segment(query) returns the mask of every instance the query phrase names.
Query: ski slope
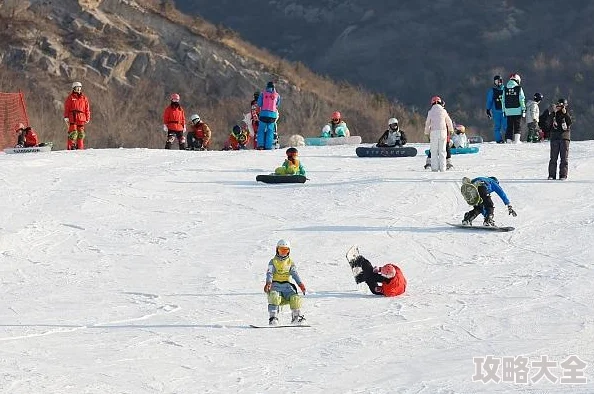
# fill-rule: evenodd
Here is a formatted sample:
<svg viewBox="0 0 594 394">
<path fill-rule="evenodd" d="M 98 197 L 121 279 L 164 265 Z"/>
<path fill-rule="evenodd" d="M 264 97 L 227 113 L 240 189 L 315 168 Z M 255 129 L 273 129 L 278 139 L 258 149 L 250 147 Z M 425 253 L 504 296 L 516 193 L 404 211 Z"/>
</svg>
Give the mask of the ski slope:
<svg viewBox="0 0 594 394">
<path fill-rule="evenodd" d="M 136 149 L 61 151 L 31 155 L 0 155 L 0 393 L 48 393 L 470 393 L 594 393 L 594 260 L 594 141 L 571 142 L 569 180 L 547 182 L 548 144 L 482 145 L 480 154 L 453 156 L 454 170 L 439 174 L 423 170 L 425 155 L 409 158 L 357 158 L 353 146 L 301 147 L 301 158 L 311 180 L 300 185 L 267 185 L 255 182 L 255 175 L 269 172 L 282 163 L 285 151 L 194 152 Z M 250 329 L 248 324 L 267 324 L 266 298 L 263 292 L 265 269 L 279 237 L 292 241 L 292 254 L 307 288 L 302 310 L 312 328 Z M 459 192 L 462 176 L 496 175 L 519 215 L 513 219 L 496 195 L 495 223 L 517 227 L 510 233 L 470 232 L 449 227 L 447 221 L 460 221 L 468 207 Z M 397 298 L 374 297 L 365 286 L 356 286 L 343 254 L 353 243 L 376 265 L 395 261 L 408 279 L 407 293 Z M 529 358 L 528 384 L 518 383 L 519 373 L 512 380 L 480 382 L 474 358 L 487 356 Z M 588 364 L 581 371 L 585 384 L 560 382 L 565 370 L 558 365 L 573 355 Z M 532 381 L 544 356 L 559 366 L 549 371 L 557 378 Z M 289 322 L 290 310 L 281 311 L 280 323 Z M 422 153 L 428 144 L 413 144 Z"/>
</svg>

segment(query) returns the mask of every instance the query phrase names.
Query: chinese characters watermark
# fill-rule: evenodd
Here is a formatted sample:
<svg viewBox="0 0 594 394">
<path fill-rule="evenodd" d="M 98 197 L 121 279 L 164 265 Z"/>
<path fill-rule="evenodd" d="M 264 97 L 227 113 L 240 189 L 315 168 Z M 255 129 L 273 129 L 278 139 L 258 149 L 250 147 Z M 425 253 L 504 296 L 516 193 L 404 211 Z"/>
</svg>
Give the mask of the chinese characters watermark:
<svg viewBox="0 0 594 394">
<path fill-rule="evenodd" d="M 497 383 L 511 383 L 520 384 L 537 383 L 542 380 L 545 379 L 552 383 L 569 384 L 587 384 L 587 378 L 584 373 L 588 364 L 575 355 L 571 355 L 562 361 L 556 361 L 549 359 L 548 355 L 543 355 L 538 359 L 533 360 L 526 356 L 513 356 L 495 357 L 491 355 L 483 357 L 473 357 L 474 368 L 475 372 L 472 377 L 472 381 L 486 383 L 492 382 Z"/>
</svg>

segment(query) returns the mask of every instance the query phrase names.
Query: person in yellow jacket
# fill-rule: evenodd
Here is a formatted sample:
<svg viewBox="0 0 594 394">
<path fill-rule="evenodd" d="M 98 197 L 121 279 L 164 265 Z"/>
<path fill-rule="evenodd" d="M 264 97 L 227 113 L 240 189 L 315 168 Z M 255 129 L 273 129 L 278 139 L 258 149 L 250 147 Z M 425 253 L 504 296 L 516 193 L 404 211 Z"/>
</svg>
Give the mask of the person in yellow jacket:
<svg viewBox="0 0 594 394">
<path fill-rule="evenodd" d="M 264 287 L 264 291 L 267 295 L 268 299 L 269 325 L 278 325 L 278 313 L 280 305 L 289 304 L 292 312 L 292 317 L 291 324 L 303 324 L 305 319 L 301 312 L 301 296 L 298 294 L 296 286 L 290 281 L 291 277 L 305 296 L 306 287 L 300 278 L 296 266 L 290 256 L 290 243 L 286 240 L 282 239 L 277 242 L 275 256 L 270 260 L 266 274 L 266 283 Z"/>
<path fill-rule="evenodd" d="M 286 150 L 287 157 L 283 163 L 282 166 L 275 169 L 275 175 L 301 175 L 305 176 L 306 172 L 300 161 L 298 157 L 298 151 L 296 148 L 292 147 Z"/>
</svg>

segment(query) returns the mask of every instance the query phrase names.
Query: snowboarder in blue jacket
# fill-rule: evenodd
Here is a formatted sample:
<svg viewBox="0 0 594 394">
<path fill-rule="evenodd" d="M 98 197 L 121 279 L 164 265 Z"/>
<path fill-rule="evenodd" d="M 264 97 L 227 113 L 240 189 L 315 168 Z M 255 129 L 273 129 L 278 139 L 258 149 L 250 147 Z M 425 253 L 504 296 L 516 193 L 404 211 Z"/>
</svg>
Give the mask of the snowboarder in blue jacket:
<svg viewBox="0 0 594 394">
<path fill-rule="evenodd" d="M 462 223 L 464 225 L 472 225 L 472 221 L 481 213 L 484 217 L 484 226 L 496 226 L 493 219 L 494 213 L 494 205 L 490 195 L 493 191 L 502 199 L 503 203 L 507 206 L 509 215 L 516 217 L 517 215 L 510 202 L 507 196 L 501 187 L 496 177 L 479 177 L 472 179 L 465 177 L 462 179 L 463 184 L 461 190 L 465 200 L 474 208 L 470 211 L 465 213 Z"/>
<path fill-rule="evenodd" d="M 486 113 L 489 119 L 493 119 L 494 125 L 494 139 L 497 143 L 501 143 L 505 142 L 505 135 L 507 127 L 507 122 L 504 115 L 502 107 L 503 79 L 498 75 L 494 75 L 494 86 L 487 92 L 486 107 Z"/>
</svg>

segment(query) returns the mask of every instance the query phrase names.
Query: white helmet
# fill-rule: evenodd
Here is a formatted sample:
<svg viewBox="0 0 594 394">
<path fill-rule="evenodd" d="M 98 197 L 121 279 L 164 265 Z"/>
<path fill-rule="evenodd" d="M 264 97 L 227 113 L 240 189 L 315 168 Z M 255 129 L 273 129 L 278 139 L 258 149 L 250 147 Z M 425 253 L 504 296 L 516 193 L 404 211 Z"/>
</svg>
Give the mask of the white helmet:
<svg viewBox="0 0 594 394">
<path fill-rule="evenodd" d="M 72 90 L 73 90 L 78 87 L 80 87 L 82 90 L 82 84 L 79 82 L 74 82 L 72 85 Z"/>
<path fill-rule="evenodd" d="M 193 114 L 192 116 L 191 114 L 190 120 L 192 124 L 196 124 L 196 123 L 200 122 L 201 119 L 200 118 L 198 114 Z"/>
<path fill-rule="evenodd" d="M 276 256 L 282 260 L 286 259 L 289 255 L 291 246 L 289 241 L 282 239 L 277 242 L 276 249 Z M 279 253 L 281 249 L 285 249 L 284 250 L 283 254 Z"/>
<path fill-rule="evenodd" d="M 388 126 L 392 125 L 393 124 L 398 124 L 398 120 L 395 118 L 393 117 L 389 119 L 388 122 Z"/>
<path fill-rule="evenodd" d="M 515 73 L 510 75 L 510 80 L 515 80 L 520 86 L 521 82 L 521 78 L 519 74 Z"/>
</svg>

